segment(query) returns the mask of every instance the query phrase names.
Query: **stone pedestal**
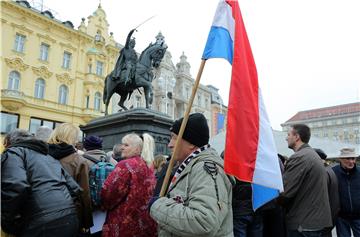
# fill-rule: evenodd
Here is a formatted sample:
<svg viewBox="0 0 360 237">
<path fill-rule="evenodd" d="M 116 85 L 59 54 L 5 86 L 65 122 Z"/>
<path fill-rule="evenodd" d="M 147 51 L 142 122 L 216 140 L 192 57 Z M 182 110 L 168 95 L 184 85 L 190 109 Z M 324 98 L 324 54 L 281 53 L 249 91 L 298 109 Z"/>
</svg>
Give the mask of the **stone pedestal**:
<svg viewBox="0 0 360 237">
<path fill-rule="evenodd" d="M 155 154 L 171 154 L 167 146 L 170 140 L 170 128 L 173 122 L 173 121 L 168 115 L 148 109 L 142 108 L 137 108 L 94 119 L 84 126 L 80 126 L 80 128 L 86 136 L 91 135 L 97 135 L 103 139 L 103 150 L 108 151 L 112 150 L 114 145 L 121 143 L 121 140 L 126 134 L 134 132 L 140 135 L 145 132 L 148 133 L 154 137 L 156 145 Z"/>
</svg>

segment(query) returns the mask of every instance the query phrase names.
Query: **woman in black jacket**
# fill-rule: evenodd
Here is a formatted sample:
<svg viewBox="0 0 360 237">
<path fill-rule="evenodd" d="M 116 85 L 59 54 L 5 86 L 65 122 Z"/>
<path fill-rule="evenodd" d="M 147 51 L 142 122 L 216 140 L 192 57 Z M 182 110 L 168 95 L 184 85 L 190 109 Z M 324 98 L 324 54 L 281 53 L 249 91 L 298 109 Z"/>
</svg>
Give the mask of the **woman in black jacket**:
<svg viewBox="0 0 360 237">
<path fill-rule="evenodd" d="M 31 134 L 24 130 L 14 130 L 5 137 L 4 145 L 6 149 L 1 156 L 1 226 L 4 231 L 8 233 L 23 237 L 32 236 L 50 236 L 54 237 L 61 236 L 76 236 L 78 227 L 78 221 L 75 206 L 73 200 L 82 190 L 66 171 L 62 167 L 58 161 L 48 155 L 48 145 L 44 142 L 33 138 Z"/>
</svg>

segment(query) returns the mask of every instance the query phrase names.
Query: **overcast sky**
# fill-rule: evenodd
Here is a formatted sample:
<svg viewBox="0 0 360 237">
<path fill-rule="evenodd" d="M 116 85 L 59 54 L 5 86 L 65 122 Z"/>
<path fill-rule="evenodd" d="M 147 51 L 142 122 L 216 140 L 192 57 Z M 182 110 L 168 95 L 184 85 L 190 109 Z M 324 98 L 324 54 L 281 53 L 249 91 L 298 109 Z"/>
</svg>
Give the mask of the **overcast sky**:
<svg viewBox="0 0 360 237">
<path fill-rule="evenodd" d="M 304 0 L 300 1 L 290 0 L 239 0 L 240 6 L 257 67 L 260 85 L 271 124 L 274 129 L 281 130 L 280 125 L 300 111 L 360 101 L 360 2 L 356 0 Z M 158 32 L 162 32 L 169 47 L 175 65 L 184 50 L 190 63 L 192 76 L 196 77 L 202 54 L 217 5 L 218 0 L 139 0 L 133 1 L 101 0 L 101 4 L 106 13 L 110 31 L 114 32 L 114 37 L 117 42 L 124 44 L 128 32 L 143 21 L 152 16 L 157 15 L 138 29 L 135 35 L 137 43 L 135 48 L 139 53 L 152 41 Z M 82 17 L 86 18 L 98 8 L 99 0 L 60 0 L 43 0 L 43 4 L 57 12 L 62 20 L 69 20 L 73 22 L 76 29 L 80 24 Z M 231 73 L 231 68 L 227 61 L 220 59 L 207 60 L 201 81 L 204 85 L 211 84 L 220 89 L 220 94 L 227 105 Z"/>
</svg>

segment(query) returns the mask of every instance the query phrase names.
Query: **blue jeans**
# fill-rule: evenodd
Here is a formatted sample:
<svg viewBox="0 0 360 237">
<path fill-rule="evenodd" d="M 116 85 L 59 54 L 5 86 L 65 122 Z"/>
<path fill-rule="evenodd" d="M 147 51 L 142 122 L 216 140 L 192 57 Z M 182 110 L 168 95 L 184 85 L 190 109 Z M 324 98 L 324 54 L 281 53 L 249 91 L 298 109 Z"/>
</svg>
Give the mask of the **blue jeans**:
<svg viewBox="0 0 360 237">
<path fill-rule="evenodd" d="M 287 237 L 321 237 L 322 235 L 322 231 L 304 231 L 300 232 L 296 230 L 288 230 L 287 235 Z"/>
<path fill-rule="evenodd" d="M 337 236 L 346 237 L 351 237 L 351 230 L 352 230 L 354 237 L 360 237 L 360 219 L 349 220 L 338 217 L 336 223 L 336 228 Z"/>
<path fill-rule="evenodd" d="M 233 225 L 234 237 L 262 237 L 263 235 L 263 223 L 262 216 L 258 215 L 251 215 L 247 216 L 234 216 L 233 223 Z"/>
</svg>

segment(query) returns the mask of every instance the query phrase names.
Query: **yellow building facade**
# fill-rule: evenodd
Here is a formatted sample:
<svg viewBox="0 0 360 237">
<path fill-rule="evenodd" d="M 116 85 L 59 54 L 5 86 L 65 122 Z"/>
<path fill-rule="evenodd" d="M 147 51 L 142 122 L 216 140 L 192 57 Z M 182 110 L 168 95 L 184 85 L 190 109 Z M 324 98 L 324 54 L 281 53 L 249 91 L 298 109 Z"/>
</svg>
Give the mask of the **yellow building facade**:
<svg viewBox="0 0 360 237">
<path fill-rule="evenodd" d="M 58 123 L 68 122 L 78 125 L 83 125 L 92 119 L 102 115 L 103 106 L 102 97 L 105 76 L 113 69 L 120 50 L 119 45 L 114 41 L 112 33 L 108 33 L 108 25 L 105 12 L 100 6 L 88 19 L 87 24 L 83 18 L 81 24 L 76 30 L 70 21 L 63 22 L 55 18 L 50 11 L 40 11 L 31 7 L 27 2 L 1 1 L 1 134 L 6 133 L 17 127 L 35 132 L 38 126 L 44 125 L 54 128 Z"/>
</svg>

